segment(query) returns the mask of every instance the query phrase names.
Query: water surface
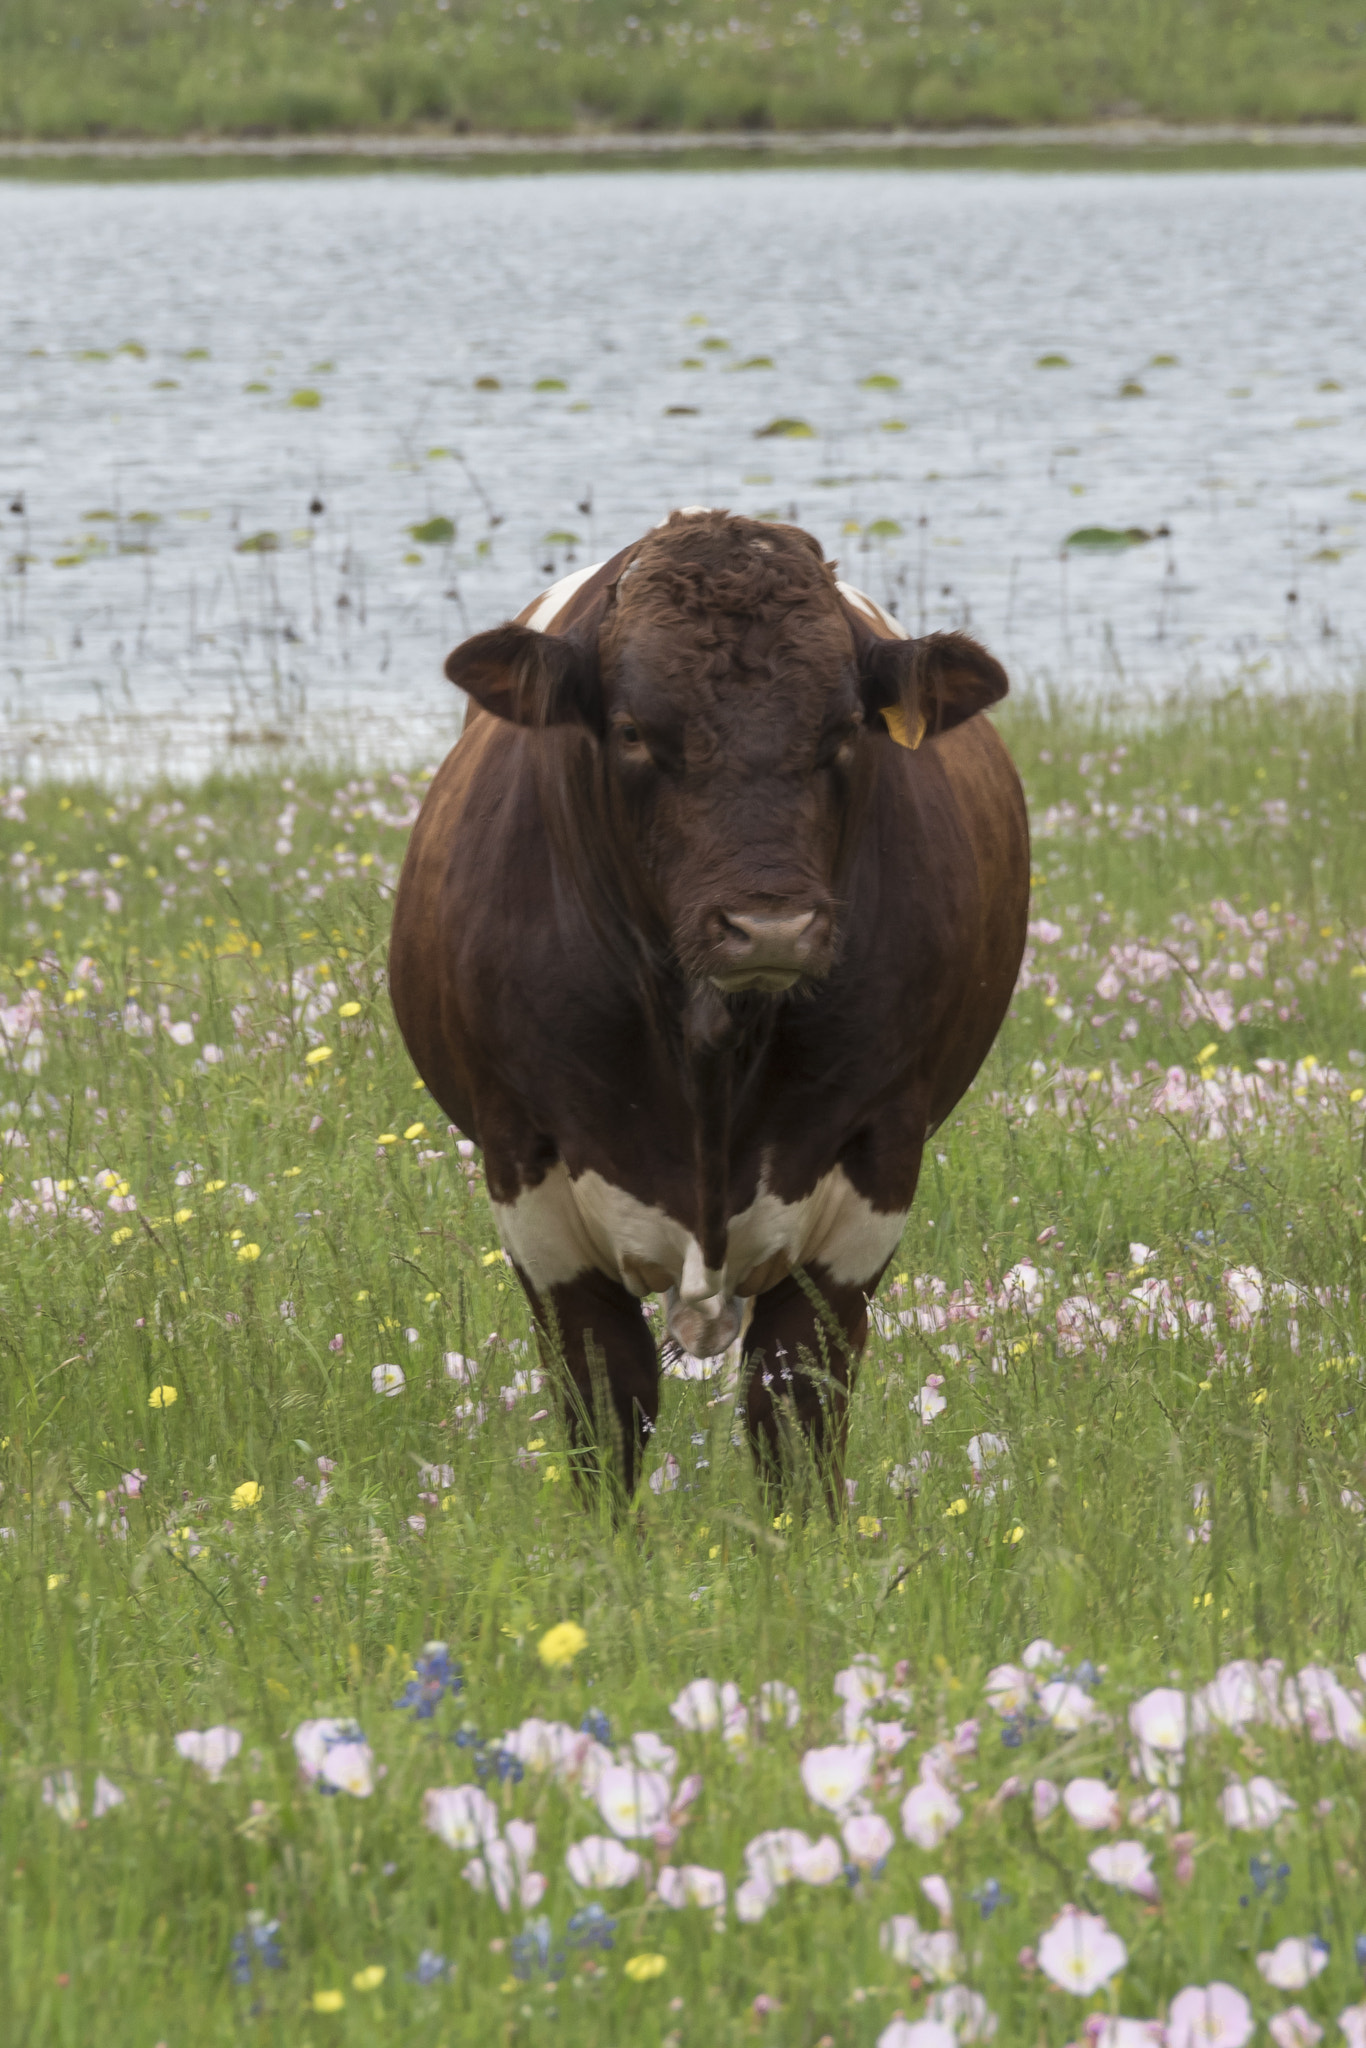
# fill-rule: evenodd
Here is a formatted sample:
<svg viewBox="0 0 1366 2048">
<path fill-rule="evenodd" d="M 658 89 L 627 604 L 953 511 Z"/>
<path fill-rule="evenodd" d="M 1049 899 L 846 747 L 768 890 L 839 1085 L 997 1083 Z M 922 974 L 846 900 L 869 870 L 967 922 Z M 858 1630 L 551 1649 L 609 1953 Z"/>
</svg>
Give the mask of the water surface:
<svg viewBox="0 0 1366 2048">
<path fill-rule="evenodd" d="M 440 749 L 459 721 L 440 663 L 457 639 L 516 610 L 554 575 L 614 550 L 678 504 L 705 503 L 797 520 L 914 630 L 969 625 L 1025 680 L 1141 692 L 1247 671 L 1312 680 L 1352 674 L 1366 644 L 1366 351 L 1360 321 L 1366 171 L 1087 175 L 839 170 L 622 172 L 455 180 L 407 174 L 166 184 L 0 184 L 0 277 L 23 282 L 0 301 L 0 635 L 5 769 L 30 776 L 50 765 L 185 769 L 297 740 L 397 759 Z M 1066 549 L 1067 535 L 1094 526 L 1157 536 L 1116 553 Z M 780 418 L 810 427 L 809 437 L 761 436 Z"/>
</svg>

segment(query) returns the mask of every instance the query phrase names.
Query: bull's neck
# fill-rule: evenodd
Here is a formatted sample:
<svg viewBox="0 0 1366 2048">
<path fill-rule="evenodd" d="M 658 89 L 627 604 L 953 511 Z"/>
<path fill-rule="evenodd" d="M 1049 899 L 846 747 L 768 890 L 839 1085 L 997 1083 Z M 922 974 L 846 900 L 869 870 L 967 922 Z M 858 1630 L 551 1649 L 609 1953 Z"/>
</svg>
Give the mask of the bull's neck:
<svg viewBox="0 0 1366 2048">
<path fill-rule="evenodd" d="M 738 1013 L 708 984 L 691 991 L 684 1012 L 683 1049 L 685 1087 L 693 1110 L 696 1233 L 707 1268 L 720 1271 L 726 1260 L 732 1126 L 736 1102 L 764 1054 L 771 1034 L 777 1005 L 766 1002 L 755 1018 Z"/>
</svg>

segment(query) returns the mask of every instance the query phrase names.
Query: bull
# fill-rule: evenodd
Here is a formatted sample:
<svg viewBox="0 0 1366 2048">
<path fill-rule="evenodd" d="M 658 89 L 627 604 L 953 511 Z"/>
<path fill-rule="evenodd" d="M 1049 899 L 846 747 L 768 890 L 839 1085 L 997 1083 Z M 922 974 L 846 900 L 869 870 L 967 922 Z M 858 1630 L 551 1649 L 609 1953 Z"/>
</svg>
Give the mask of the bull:
<svg viewBox="0 0 1366 2048">
<path fill-rule="evenodd" d="M 1009 687 L 999 662 L 962 632 L 912 638 L 880 607 L 838 578 L 803 530 L 710 511 L 678 514 L 604 563 L 565 579 L 508 624 L 473 636 L 450 655 L 445 672 L 469 697 L 465 729 L 432 782 L 410 841 L 397 895 L 390 952 L 391 1001 L 416 1069 L 453 1123 L 480 1146 L 497 1227 L 565 1396 L 570 1440 L 590 1463 L 607 1434 L 628 1497 L 659 1410 L 660 1354 L 644 1302 L 661 1293 L 670 1339 L 693 1358 L 713 1357 L 740 1339 L 747 1433 L 762 1472 L 782 1471 L 796 1423 L 838 1497 L 853 1374 L 867 1338 L 867 1304 L 898 1244 L 915 1192 L 924 1148 L 977 1073 L 1006 1012 L 1025 945 L 1030 853 L 1023 790 L 1003 741 L 983 714 Z"/>
</svg>

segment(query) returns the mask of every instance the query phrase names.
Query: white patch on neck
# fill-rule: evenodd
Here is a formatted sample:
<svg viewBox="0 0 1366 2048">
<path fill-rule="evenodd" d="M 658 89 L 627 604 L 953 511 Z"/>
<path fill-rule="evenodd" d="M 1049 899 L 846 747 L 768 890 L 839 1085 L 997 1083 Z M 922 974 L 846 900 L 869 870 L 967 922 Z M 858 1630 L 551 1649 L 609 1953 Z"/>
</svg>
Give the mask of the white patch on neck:
<svg viewBox="0 0 1366 2048">
<path fill-rule="evenodd" d="M 882 624 L 894 637 L 905 639 L 910 637 L 905 626 L 867 595 L 848 583 L 837 580 L 836 588 L 847 601 L 866 616 Z"/>
<path fill-rule="evenodd" d="M 594 563 L 571 573 L 558 581 L 539 597 L 531 611 L 521 622 L 532 630 L 545 631 L 574 593 L 602 567 L 602 563 Z"/>
<path fill-rule="evenodd" d="M 725 1264 L 720 1270 L 707 1268 L 699 1242 L 683 1225 L 659 1207 L 646 1204 L 590 1171 L 573 1181 L 562 1162 L 512 1204 L 492 1205 L 504 1248 L 538 1291 L 563 1284 L 589 1269 L 603 1272 L 638 1297 L 671 1287 L 677 1296 L 670 1322 L 713 1332 L 722 1308 L 736 1297 L 739 1283 L 776 1259 L 786 1272 L 796 1265 L 820 1264 L 838 1284 L 869 1285 L 896 1248 L 907 1212 L 880 1212 L 857 1193 L 840 1166 L 822 1178 L 805 1198 L 786 1204 L 761 1185 L 753 1204 L 729 1220 Z"/>
</svg>

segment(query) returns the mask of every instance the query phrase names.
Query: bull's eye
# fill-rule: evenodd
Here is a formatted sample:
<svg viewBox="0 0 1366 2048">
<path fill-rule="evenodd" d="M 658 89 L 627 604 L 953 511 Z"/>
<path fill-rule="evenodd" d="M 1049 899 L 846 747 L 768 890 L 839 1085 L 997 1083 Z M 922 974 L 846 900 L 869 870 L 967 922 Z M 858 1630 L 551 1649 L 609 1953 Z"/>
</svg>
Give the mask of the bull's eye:
<svg viewBox="0 0 1366 2048">
<path fill-rule="evenodd" d="M 640 764 L 648 762 L 651 758 L 648 746 L 640 729 L 634 722 L 624 721 L 615 726 L 616 739 L 623 757 L 628 761 Z"/>
</svg>

